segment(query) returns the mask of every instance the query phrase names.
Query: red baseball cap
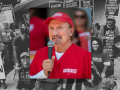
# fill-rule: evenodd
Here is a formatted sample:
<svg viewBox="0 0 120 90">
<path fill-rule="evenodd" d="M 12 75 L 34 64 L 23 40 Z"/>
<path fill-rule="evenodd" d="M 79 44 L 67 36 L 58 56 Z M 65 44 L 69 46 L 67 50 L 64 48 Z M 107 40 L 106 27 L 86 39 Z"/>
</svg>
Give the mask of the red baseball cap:
<svg viewBox="0 0 120 90">
<path fill-rule="evenodd" d="M 74 27 L 72 19 L 68 16 L 68 14 L 62 12 L 59 12 L 55 13 L 52 17 L 48 17 L 44 22 L 45 25 L 49 25 L 49 22 L 53 19 L 55 19 L 62 22 L 67 22 L 73 27 Z"/>
</svg>

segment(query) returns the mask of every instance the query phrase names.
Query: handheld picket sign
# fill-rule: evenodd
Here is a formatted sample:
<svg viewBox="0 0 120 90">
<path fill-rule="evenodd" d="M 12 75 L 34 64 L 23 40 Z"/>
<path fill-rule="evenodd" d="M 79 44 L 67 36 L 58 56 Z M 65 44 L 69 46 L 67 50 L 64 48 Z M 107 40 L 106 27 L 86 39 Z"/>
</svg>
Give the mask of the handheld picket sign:
<svg viewBox="0 0 120 90">
<path fill-rule="evenodd" d="M 1 56 L 2 52 L 0 50 L 0 79 L 5 79 L 5 73 L 3 63 Z"/>
</svg>

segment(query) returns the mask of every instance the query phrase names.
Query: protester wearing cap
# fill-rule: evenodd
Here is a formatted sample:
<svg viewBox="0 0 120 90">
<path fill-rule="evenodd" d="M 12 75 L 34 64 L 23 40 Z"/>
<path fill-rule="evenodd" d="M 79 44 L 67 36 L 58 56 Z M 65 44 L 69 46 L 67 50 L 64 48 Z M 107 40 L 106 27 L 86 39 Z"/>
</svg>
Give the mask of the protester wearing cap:
<svg viewBox="0 0 120 90">
<path fill-rule="evenodd" d="M 21 62 L 21 67 L 15 67 L 16 72 L 14 76 L 14 78 L 17 82 L 17 85 L 16 90 L 22 90 L 23 88 L 29 90 L 33 90 L 35 83 L 32 79 L 32 82 L 29 77 L 29 68 L 30 62 L 29 53 L 27 52 L 23 52 L 23 54 L 22 52 L 20 56 Z"/>
<path fill-rule="evenodd" d="M 103 25 L 100 30 L 98 37 L 103 41 L 105 42 L 103 42 L 105 47 L 104 46 L 105 50 L 108 45 L 106 45 L 107 41 L 107 40 L 112 42 L 113 41 L 114 43 L 114 37 L 120 34 L 120 32 L 117 26 L 116 27 L 116 22 L 114 17 L 113 16 L 110 16 L 106 17 L 106 25 Z M 109 55 L 111 58 L 111 60 L 110 67 L 108 68 L 106 73 L 110 76 L 114 77 L 114 65 L 113 52 L 112 51 L 108 51 L 111 50 L 113 49 L 111 48 L 108 50 L 108 48 L 107 51 L 110 52 Z M 112 45 L 110 46 L 112 47 Z"/>
<path fill-rule="evenodd" d="M 24 58 L 22 57 L 27 56 L 29 57 L 29 54 L 27 52 L 23 52 L 20 56 L 20 58 Z"/>
<path fill-rule="evenodd" d="M 115 36 L 120 34 L 120 32 L 117 26 L 116 25 L 116 21 L 114 17 L 113 16 L 109 16 L 107 17 L 106 18 L 106 24 L 101 26 L 101 27 L 98 37 L 102 39 L 105 37 L 103 36 L 110 36 L 111 35 Z"/>
<path fill-rule="evenodd" d="M 20 35 L 13 40 L 13 51 L 15 59 L 15 62 L 16 66 L 19 66 L 21 63 L 20 57 L 21 53 L 25 52 L 29 52 L 29 38 L 27 34 L 28 31 L 23 29 L 20 30 Z"/>
<path fill-rule="evenodd" d="M 30 78 L 48 78 L 48 71 L 50 71 L 49 79 L 50 78 L 86 78 L 91 78 L 91 53 L 90 53 L 82 48 L 72 43 L 72 38 L 74 31 L 74 27 L 72 19 L 68 16 L 68 14 L 61 12 L 57 12 L 57 13 L 53 15 L 53 16 L 46 19 L 44 23 L 46 25 L 48 25 L 49 32 L 49 36 L 50 40 L 54 42 L 54 46 L 52 52 L 52 60 L 48 59 L 48 47 L 45 47 L 37 51 L 35 56 L 30 66 Z"/>
</svg>

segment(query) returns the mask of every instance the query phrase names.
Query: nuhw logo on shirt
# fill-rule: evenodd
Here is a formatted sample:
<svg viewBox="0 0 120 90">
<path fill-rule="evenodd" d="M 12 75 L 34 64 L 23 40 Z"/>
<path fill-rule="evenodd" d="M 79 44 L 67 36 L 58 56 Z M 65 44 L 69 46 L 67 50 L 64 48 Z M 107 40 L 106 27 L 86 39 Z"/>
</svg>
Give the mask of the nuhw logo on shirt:
<svg viewBox="0 0 120 90">
<path fill-rule="evenodd" d="M 76 74 L 77 73 L 77 69 L 70 69 L 66 68 L 68 69 L 63 69 L 63 73 L 69 73 Z"/>
</svg>

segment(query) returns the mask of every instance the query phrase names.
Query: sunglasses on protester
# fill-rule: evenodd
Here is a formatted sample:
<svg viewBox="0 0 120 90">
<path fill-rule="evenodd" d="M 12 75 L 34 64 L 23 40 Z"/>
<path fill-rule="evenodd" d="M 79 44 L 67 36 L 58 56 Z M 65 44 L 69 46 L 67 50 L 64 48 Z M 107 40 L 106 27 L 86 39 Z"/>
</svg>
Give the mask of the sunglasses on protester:
<svg viewBox="0 0 120 90">
<path fill-rule="evenodd" d="M 107 21 L 113 21 L 113 19 L 107 19 Z"/>
<path fill-rule="evenodd" d="M 86 15 L 74 15 L 74 18 L 78 18 L 85 19 L 86 17 Z"/>
</svg>

